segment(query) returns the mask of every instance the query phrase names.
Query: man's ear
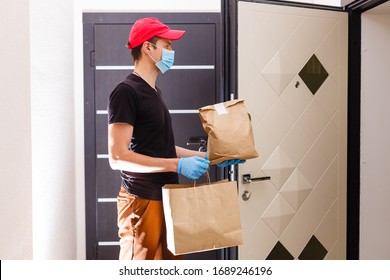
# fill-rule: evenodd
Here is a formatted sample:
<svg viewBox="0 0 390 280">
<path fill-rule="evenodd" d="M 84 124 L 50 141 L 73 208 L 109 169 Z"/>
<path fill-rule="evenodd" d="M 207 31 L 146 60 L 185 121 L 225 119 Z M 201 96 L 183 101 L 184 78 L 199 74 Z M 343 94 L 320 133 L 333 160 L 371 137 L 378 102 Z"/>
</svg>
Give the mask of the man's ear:
<svg viewBox="0 0 390 280">
<path fill-rule="evenodd" d="M 142 49 L 143 48 L 145 52 L 149 54 L 151 50 L 150 49 L 150 42 L 146 41 L 143 43 Z"/>
</svg>

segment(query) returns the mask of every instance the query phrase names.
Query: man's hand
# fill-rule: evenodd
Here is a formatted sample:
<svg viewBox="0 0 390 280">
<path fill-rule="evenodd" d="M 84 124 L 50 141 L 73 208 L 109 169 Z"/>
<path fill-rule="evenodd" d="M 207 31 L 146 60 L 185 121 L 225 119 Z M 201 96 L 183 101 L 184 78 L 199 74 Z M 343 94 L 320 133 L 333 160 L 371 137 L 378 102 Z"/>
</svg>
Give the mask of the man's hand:
<svg viewBox="0 0 390 280">
<path fill-rule="evenodd" d="M 202 175 L 205 173 L 209 166 L 210 161 L 206 159 L 197 156 L 193 156 L 193 157 L 182 158 L 179 160 L 177 172 L 182 175 L 183 175 L 188 178 L 193 180 L 197 179 Z"/>
<path fill-rule="evenodd" d="M 246 162 L 246 160 L 234 159 L 232 160 L 227 160 L 222 162 L 218 164 L 215 164 L 219 167 L 225 167 L 231 165 L 241 164 Z"/>
<path fill-rule="evenodd" d="M 217 164 L 215 164 L 219 167 L 223 167 L 221 168 L 231 165 L 241 164 L 246 162 L 246 160 L 236 159 L 232 159 L 234 160 L 227 160 Z M 208 151 L 206 151 L 205 156 L 206 159 L 208 159 Z"/>
</svg>

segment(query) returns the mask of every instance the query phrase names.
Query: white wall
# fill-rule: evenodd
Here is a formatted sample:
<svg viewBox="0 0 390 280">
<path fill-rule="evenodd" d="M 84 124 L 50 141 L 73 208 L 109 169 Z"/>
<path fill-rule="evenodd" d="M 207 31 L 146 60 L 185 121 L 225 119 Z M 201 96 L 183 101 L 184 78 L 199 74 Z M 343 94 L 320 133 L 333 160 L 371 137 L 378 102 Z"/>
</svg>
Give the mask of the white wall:
<svg viewBox="0 0 390 280">
<path fill-rule="evenodd" d="M 32 259 L 32 185 L 31 181 L 32 175 L 31 148 L 30 93 L 29 14 L 29 0 L 16 1 L 10 0 L 2 0 L 0 12 L 0 79 L 1 83 L 0 92 L 0 101 L 2 105 L 0 112 L 0 126 L 1 130 L 0 145 L 0 187 L 1 191 L 0 200 L 1 225 L 0 234 L 0 259 Z"/>
<path fill-rule="evenodd" d="M 74 99 L 73 56 L 73 1 L 45 0 L 30 0 L 31 75 L 31 112 L 32 134 L 32 157 L 33 215 L 33 259 L 76 259 L 75 186 L 75 166 Z"/>
<path fill-rule="evenodd" d="M 390 208 L 390 186 L 389 182 L 390 166 L 390 90 L 390 54 L 389 50 L 390 42 L 390 9 L 381 14 L 375 9 L 365 13 L 362 17 L 362 55 L 361 116 L 361 204 L 360 231 L 360 259 L 390 259 L 390 222 L 389 218 Z"/>
</svg>

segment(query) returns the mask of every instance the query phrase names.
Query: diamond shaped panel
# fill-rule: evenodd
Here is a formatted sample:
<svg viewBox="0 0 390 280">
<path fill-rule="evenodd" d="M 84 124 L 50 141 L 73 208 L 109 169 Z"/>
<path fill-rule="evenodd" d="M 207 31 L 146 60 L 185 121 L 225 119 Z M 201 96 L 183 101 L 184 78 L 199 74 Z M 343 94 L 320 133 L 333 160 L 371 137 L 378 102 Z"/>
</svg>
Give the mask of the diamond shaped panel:
<svg viewBox="0 0 390 280">
<path fill-rule="evenodd" d="M 278 51 L 276 54 L 262 72 L 263 75 L 267 81 L 275 91 L 276 94 L 279 95 L 283 92 L 292 79 L 296 74 L 295 70 L 293 68 L 289 63 L 287 59 Z"/>
<path fill-rule="evenodd" d="M 299 255 L 298 259 L 303 260 L 323 260 L 328 252 L 326 249 L 317 238 L 313 235 L 312 237 L 307 244 L 300 255 Z"/>
<path fill-rule="evenodd" d="M 329 74 L 318 59 L 316 55 L 314 53 L 309 60 L 302 69 L 299 73 L 299 75 L 301 78 L 305 83 L 312 93 L 314 95 L 327 78 Z"/>
<path fill-rule="evenodd" d="M 284 197 L 277 195 L 270 205 L 266 210 L 262 216 L 263 221 L 270 227 L 277 236 L 280 236 L 295 214 L 295 210 L 291 207 Z"/>
<path fill-rule="evenodd" d="M 295 210 L 298 210 L 309 194 L 311 192 L 312 188 L 311 184 L 307 181 L 305 177 L 298 171 L 300 170 L 295 170 L 293 174 L 289 178 L 281 190 L 281 193 Z"/>
<path fill-rule="evenodd" d="M 283 244 L 278 241 L 272 250 L 267 257 L 266 260 L 293 260 L 294 258 L 292 254 L 283 246 Z"/>
<path fill-rule="evenodd" d="M 264 173 L 271 177 L 271 183 L 275 186 L 279 191 L 288 178 L 293 172 L 296 166 L 290 158 L 286 154 L 283 150 L 278 147 L 271 156 L 261 169 L 265 172 Z"/>
</svg>

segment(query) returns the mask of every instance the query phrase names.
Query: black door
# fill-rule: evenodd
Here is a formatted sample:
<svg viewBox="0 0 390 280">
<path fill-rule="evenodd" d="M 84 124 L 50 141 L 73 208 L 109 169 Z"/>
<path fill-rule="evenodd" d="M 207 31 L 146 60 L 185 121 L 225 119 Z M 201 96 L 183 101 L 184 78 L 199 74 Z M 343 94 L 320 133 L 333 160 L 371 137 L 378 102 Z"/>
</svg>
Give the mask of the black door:
<svg viewBox="0 0 390 280">
<path fill-rule="evenodd" d="M 207 137 L 201 125 L 197 109 L 206 105 L 217 103 L 223 101 L 223 95 L 221 86 L 222 54 L 220 43 L 220 13 L 165 13 L 161 14 L 109 13 L 85 13 L 83 17 L 84 29 L 84 40 L 85 128 L 85 179 L 86 213 L 86 241 L 87 259 L 118 259 L 119 253 L 119 244 L 116 221 L 116 198 L 120 184 L 119 173 L 111 169 L 108 163 L 107 138 L 107 105 L 108 97 L 114 87 L 128 75 L 133 70 L 133 63 L 129 51 L 125 46 L 130 28 L 138 18 L 154 16 L 174 29 L 186 30 L 186 35 L 181 39 L 172 43 L 175 50 L 175 64 L 171 71 L 159 76 L 157 84 L 162 90 L 164 99 L 171 113 L 176 143 L 179 146 L 195 149 L 199 148 L 198 140 Z M 186 259 L 219 259 L 222 254 L 220 250 L 186 255 Z M 223 176 L 216 167 L 210 170 L 212 180 L 216 180 Z M 180 177 L 180 183 L 190 183 L 186 178 Z"/>
</svg>

